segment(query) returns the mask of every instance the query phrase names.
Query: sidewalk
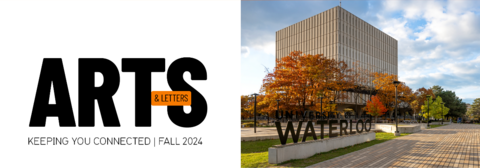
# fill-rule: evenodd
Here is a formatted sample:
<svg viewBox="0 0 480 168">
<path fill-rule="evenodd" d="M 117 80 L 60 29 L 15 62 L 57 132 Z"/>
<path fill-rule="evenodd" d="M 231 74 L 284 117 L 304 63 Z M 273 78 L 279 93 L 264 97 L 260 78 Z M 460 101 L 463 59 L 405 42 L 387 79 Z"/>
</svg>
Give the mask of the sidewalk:
<svg viewBox="0 0 480 168">
<path fill-rule="evenodd" d="M 424 130 L 421 132 L 398 138 L 354 152 L 329 160 L 309 166 L 310 167 L 480 167 L 480 125 L 466 124 L 453 124 L 432 129 Z"/>
</svg>

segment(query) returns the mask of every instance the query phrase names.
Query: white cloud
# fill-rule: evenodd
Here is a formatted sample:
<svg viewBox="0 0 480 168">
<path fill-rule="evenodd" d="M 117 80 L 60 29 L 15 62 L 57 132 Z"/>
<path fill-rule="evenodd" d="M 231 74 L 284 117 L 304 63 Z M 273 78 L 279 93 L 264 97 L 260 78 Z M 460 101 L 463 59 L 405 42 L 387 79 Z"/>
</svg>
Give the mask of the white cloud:
<svg viewBox="0 0 480 168">
<path fill-rule="evenodd" d="M 421 19 L 426 15 L 430 16 L 431 15 L 437 15 L 441 13 L 443 13 L 444 9 L 445 2 L 437 1 L 383 1 L 384 11 L 382 12 L 388 12 L 401 11 L 402 13 L 403 18 L 412 20 Z"/>
<path fill-rule="evenodd" d="M 474 75 L 479 75 L 480 77 L 480 56 L 477 57 L 477 58 L 472 61 L 461 62 L 453 63 L 448 63 L 444 66 L 449 69 L 451 73 L 461 76 Z"/>
<path fill-rule="evenodd" d="M 383 4 L 385 9 L 376 15 L 380 22 L 380 26 L 382 30 L 398 40 L 408 41 L 422 43 L 448 43 L 448 45 L 444 45 L 446 50 L 456 49 L 460 49 L 463 45 L 475 43 L 480 45 L 480 18 L 478 6 L 479 2 L 471 2 L 478 4 L 478 5 L 468 5 L 469 3 L 463 1 L 459 2 L 423 1 L 384 1 Z M 397 13 L 399 11 L 403 17 L 399 18 L 386 18 L 383 16 L 389 16 L 389 13 Z M 425 21 L 426 25 L 415 25 L 415 27 L 409 27 L 411 23 L 421 20 Z M 411 29 L 421 30 L 412 34 Z M 409 35 L 413 36 L 413 38 L 405 38 Z M 426 38 L 432 38 L 429 40 Z"/>
<path fill-rule="evenodd" d="M 265 43 L 256 44 L 252 46 L 252 48 L 262 51 L 268 55 L 275 55 L 275 42 L 263 42 Z"/>
<path fill-rule="evenodd" d="M 480 77 L 480 55 L 475 59 L 470 61 L 454 62 L 443 62 L 438 65 L 438 68 L 433 68 L 434 70 L 436 69 L 439 71 L 427 71 L 428 73 L 406 73 L 400 76 L 400 80 L 404 81 L 408 84 L 412 86 L 419 87 L 429 87 L 435 85 L 439 85 L 447 88 L 456 89 L 464 88 L 469 87 L 478 87 L 480 83 L 477 82 Z M 421 72 L 420 70 L 416 72 Z"/>
<path fill-rule="evenodd" d="M 438 85 L 453 89 L 458 89 L 467 88 L 480 85 L 477 82 L 480 77 L 480 33 L 480 2 L 452 1 L 383 1 L 384 10 L 376 14 L 379 23 L 380 29 L 398 40 L 399 56 L 399 78 L 415 89 L 419 87 L 430 87 L 434 85 Z M 397 17 L 399 13 L 402 17 Z"/>
<path fill-rule="evenodd" d="M 408 27 L 406 26 L 407 20 L 403 19 L 387 18 L 386 18 L 381 15 L 377 14 L 377 18 L 378 18 L 380 22 L 380 26 L 383 27 L 382 31 L 388 34 L 394 38 L 398 40 L 408 40 L 408 35 L 412 33 L 412 30 Z"/>
</svg>

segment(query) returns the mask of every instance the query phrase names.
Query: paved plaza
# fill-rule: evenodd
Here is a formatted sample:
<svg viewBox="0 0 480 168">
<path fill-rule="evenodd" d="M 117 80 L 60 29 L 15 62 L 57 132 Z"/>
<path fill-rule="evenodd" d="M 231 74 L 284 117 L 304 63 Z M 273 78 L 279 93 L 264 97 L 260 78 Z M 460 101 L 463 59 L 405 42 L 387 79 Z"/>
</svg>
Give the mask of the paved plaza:
<svg viewBox="0 0 480 168">
<path fill-rule="evenodd" d="M 309 167 L 465 167 L 480 168 L 480 125 L 464 124 L 454 124 L 426 130 L 406 136 L 401 137 L 351 153 L 329 160 L 312 165 Z"/>
</svg>

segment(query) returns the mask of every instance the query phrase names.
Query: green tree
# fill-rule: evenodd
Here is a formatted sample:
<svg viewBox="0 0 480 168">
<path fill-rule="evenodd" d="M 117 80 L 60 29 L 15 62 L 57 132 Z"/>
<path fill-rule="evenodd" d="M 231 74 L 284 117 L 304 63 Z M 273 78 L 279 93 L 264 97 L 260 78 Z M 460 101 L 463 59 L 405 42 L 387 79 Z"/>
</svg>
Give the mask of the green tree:
<svg viewBox="0 0 480 168">
<path fill-rule="evenodd" d="M 460 98 L 456 96 L 455 92 L 448 90 L 445 91 L 441 86 L 436 85 L 431 88 L 436 96 L 438 96 L 442 97 L 444 104 L 445 102 L 445 107 L 449 108 L 450 109 L 448 115 L 454 117 L 460 117 L 465 115 L 467 110 L 466 109 L 466 105 Z"/>
<path fill-rule="evenodd" d="M 467 111 L 466 115 L 469 116 L 474 116 L 472 117 L 478 120 L 480 117 L 480 98 L 476 98 L 471 106 L 471 108 Z"/>
<path fill-rule="evenodd" d="M 448 114 L 449 108 L 444 106 L 442 98 L 439 96 L 437 96 L 437 97 L 434 103 L 433 102 L 434 107 L 432 115 L 435 119 L 439 119 L 443 118 L 444 115 Z"/>
<path fill-rule="evenodd" d="M 427 99 L 424 103 L 421 108 L 423 113 L 423 115 L 425 118 L 432 117 L 436 119 L 440 119 L 443 118 L 444 115 L 448 114 L 449 108 L 442 105 L 443 101 L 441 97 L 439 96 L 438 95 L 434 102 L 431 97 L 429 100 L 428 98 L 428 105 L 427 103 Z"/>
<path fill-rule="evenodd" d="M 437 117 L 440 118 L 441 118 L 444 120 L 447 118 L 443 118 L 446 114 L 447 115 L 450 110 L 448 107 L 445 107 L 445 104 L 440 105 L 441 108 L 437 109 L 440 111 L 437 113 L 442 115 Z M 442 111 L 443 109 L 443 113 Z"/>
<path fill-rule="evenodd" d="M 443 88 L 442 87 L 438 85 L 433 85 L 435 86 L 431 87 L 432 90 L 435 95 L 438 95 L 442 93 L 443 92 Z"/>
</svg>

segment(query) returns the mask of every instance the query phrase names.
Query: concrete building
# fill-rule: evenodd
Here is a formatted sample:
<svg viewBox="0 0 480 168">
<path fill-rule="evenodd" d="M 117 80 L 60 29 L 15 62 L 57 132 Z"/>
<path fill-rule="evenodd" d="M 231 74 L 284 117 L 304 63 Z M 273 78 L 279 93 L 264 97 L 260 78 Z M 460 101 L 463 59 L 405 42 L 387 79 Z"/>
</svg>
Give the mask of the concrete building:
<svg viewBox="0 0 480 168">
<path fill-rule="evenodd" d="M 398 75 L 398 47 L 397 40 L 354 15 L 341 7 L 337 6 L 321 13 L 282 29 L 276 32 L 276 58 L 277 60 L 288 55 L 291 51 L 298 50 L 308 54 L 324 54 L 327 58 L 331 58 L 346 62 L 350 68 L 354 63 L 364 69 L 367 69 L 372 72 L 380 72 Z M 352 108 L 355 103 L 353 93 L 347 93 L 349 98 L 340 102 L 337 111 L 343 111 L 343 108 Z M 367 94 L 360 94 L 356 104 L 362 105 L 367 98 Z M 371 85 L 370 81 L 365 85 Z"/>
</svg>

